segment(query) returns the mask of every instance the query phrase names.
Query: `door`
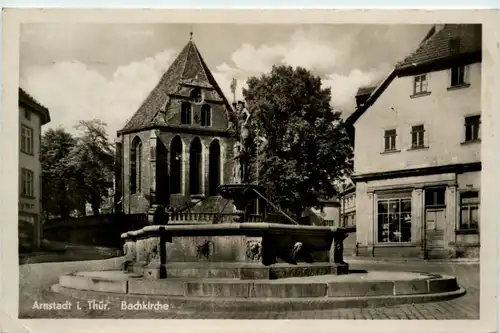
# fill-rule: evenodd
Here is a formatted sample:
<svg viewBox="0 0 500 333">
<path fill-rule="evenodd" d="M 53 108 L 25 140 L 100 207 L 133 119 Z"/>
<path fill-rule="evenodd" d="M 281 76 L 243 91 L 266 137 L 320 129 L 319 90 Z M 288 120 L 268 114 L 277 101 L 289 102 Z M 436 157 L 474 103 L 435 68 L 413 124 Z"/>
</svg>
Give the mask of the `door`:
<svg viewBox="0 0 500 333">
<path fill-rule="evenodd" d="M 445 209 L 441 208 L 439 209 L 426 209 L 426 238 L 426 247 L 428 250 L 437 249 L 441 249 L 445 247 L 444 240 L 444 226 L 446 217 L 445 213 Z"/>
</svg>

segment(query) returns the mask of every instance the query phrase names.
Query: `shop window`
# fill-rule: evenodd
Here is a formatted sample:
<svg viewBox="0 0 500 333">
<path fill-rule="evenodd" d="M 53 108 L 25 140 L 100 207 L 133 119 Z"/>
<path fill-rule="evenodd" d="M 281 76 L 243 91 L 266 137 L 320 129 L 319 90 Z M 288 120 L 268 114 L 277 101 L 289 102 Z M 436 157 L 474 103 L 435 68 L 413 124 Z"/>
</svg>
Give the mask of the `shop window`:
<svg viewBox="0 0 500 333">
<path fill-rule="evenodd" d="M 402 243 L 411 242 L 411 197 L 404 197 L 400 198 L 395 198 L 378 200 L 377 226 L 378 228 L 378 242 L 383 243 Z"/>
</svg>

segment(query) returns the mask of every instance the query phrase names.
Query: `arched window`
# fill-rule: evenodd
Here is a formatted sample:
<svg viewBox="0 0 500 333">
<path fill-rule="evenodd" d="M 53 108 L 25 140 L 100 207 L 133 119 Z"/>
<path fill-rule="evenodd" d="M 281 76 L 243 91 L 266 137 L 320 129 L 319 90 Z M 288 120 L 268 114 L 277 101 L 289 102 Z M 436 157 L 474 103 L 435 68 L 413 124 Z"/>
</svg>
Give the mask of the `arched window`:
<svg viewBox="0 0 500 333">
<path fill-rule="evenodd" d="M 183 150 L 182 142 L 179 136 L 175 136 L 171 142 L 170 151 L 170 194 L 181 194 L 182 174 L 181 168 L 182 164 L 182 148 Z"/>
<path fill-rule="evenodd" d="M 211 109 L 210 105 L 204 104 L 201 109 L 201 125 L 204 126 L 211 126 Z"/>
<path fill-rule="evenodd" d="M 183 102 L 181 105 L 181 123 L 184 124 L 188 124 L 188 125 L 192 123 L 192 118 L 191 105 L 189 102 Z"/>
<path fill-rule="evenodd" d="M 141 182 L 142 160 L 142 143 L 139 137 L 135 137 L 133 141 L 132 141 L 130 157 L 130 190 L 131 194 L 133 194 L 141 191 Z"/>
<path fill-rule="evenodd" d="M 189 189 L 190 194 L 201 194 L 201 164 L 202 148 L 201 143 L 199 138 L 195 138 L 191 143 L 190 152 L 190 159 L 189 164 L 190 168 L 189 175 Z"/>
<path fill-rule="evenodd" d="M 209 193 L 211 196 L 216 195 L 216 190 L 220 183 L 220 164 L 221 166 L 220 160 L 221 156 L 220 151 L 220 145 L 218 140 L 213 140 L 210 146 L 209 151 Z"/>
</svg>

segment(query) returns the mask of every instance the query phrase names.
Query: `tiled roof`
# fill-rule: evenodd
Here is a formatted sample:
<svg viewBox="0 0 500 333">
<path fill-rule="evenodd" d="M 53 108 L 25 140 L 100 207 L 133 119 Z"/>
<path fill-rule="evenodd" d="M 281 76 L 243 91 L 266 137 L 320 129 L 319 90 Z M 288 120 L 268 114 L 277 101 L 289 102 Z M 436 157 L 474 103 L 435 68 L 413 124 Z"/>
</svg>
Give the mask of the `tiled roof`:
<svg viewBox="0 0 500 333">
<path fill-rule="evenodd" d="M 443 28 L 429 37 L 428 35 L 417 49 L 417 50 L 396 65 L 396 69 L 399 69 L 412 66 L 417 66 L 426 63 L 447 58 L 453 55 L 471 53 L 481 51 L 481 25 L 475 24 L 446 24 Z M 460 41 L 458 51 L 454 54 L 450 47 L 450 41 L 456 38 Z M 434 26 L 432 29 L 436 29 Z"/>
<path fill-rule="evenodd" d="M 361 116 L 377 99 L 400 73 L 410 68 L 432 63 L 436 61 L 441 61 L 451 59 L 456 56 L 462 56 L 470 54 L 481 54 L 482 48 L 482 26 L 477 24 L 447 24 L 442 28 L 437 30 L 434 25 L 419 46 L 416 51 L 397 64 L 391 72 L 371 94 L 364 104 L 362 105 L 346 119 L 346 123 L 351 127 Z M 450 41 L 458 38 L 458 49 L 454 52 L 450 46 Z"/>
<path fill-rule="evenodd" d="M 368 86 L 366 87 L 360 87 L 357 92 L 356 95 L 356 97 L 359 96 L 371 94 L 376 88 L 378 86 Z"/>
<path fill-rule="evenodd" d="M 191 85 L 210 89 L 214 89 L 217 94 L 222 97 L 224 103 L 228 108 L 229 105 L 221 90 L 207 66 L 193 41 L 191 39 L 182 50 L 166 72 L 165 72 L 156 86 L 150 93 L 136 112 L 125 126 L 120 132 L 127 131 L 137 130 L 150 127 L 156 125 L 167 125 L 168 120 L 164 117 L 155 117 L 159 112 L 167 109 L 171 94 L 181 94 L 182 85 Z"/>
<path fill-rule="evenodd" d="M 48 109 L 42 105 L 23 89 L 19 88 L 18 92 L 19 94 L 18 98 L 19 100 L 19 104 L 21 104 L 25 106 L 25 107 L 29 107 L 31 111 L 34 111 L 38 113 L 41 117 L 42 125 L 46 124 L 46 123 L 50 122 L 50 114 Z"/>
</svg>

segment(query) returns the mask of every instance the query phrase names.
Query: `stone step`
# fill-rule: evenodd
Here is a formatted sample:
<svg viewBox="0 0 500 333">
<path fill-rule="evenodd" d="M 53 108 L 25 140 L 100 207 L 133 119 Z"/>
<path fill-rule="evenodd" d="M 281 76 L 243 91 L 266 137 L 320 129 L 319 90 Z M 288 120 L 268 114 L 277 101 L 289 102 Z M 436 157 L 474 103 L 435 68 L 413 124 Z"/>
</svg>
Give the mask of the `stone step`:
<svg viewBox="0 0 500 333">
<path fill-rule="evenodd" d="M 256 287 L 256 282 L 252 286 L 246 282 L 229 279 L 214 281 L 197 281 L 177 279 L 165 280 L 150 280 L 145 283 L 138 279 L 128 279 L 127 284 L 127 292 L 123 294 L 123 281 L 118 281 L 107 292 L 90 290 L 99 286 L 99 281 L 94 280 L 90 289 L 75 288 L 72 284 L 59 284 L 51 286 L 53 291 L 73 298 L 106 302 L 121 307 L 128 304 L 141 307 L 156 304 L 167 304 L 171 310 L 182 310 L 213 311 L 217 310 L 262 311 L 280 311 L 352 308 L 362 308 L 441 301 L 459 297 L 465 294 L 465 290 L 457 287 L 454 277 L 442 277 L 428 280 L 428 286 L 427 290 L 412 289 L 412 294 L 407 294 L 408 288 L 394 284 L 391 294 L 391 285 L 379 284 L 376 289 L 369 285 L 345 285 L 344 288 L 337 284 L 309 283 L 262 284 Z M 351 295 L 353 290 L 357 290 L 358 296 L 349 296 L 341 297 L 331 294 L 331 290 L 341 291 L 345 290 Z M 398 287 L 403 289 L 404 294 L 397 294 Z M 100 284 L 101 290 L 106 284 Z M 371 291 L 371 295 L 365 292 Z"/>
<path fill-rule="evenodd" d="M 353 274 L 340 276 L 329 275 L 279 279 L 275 280 L 242 280 L 235 278 L 183 278 L 145 279 L 136 275 L 124 273 L 120 271 L 104 271 L 100 272 L 81 272 L 64 275 L 60 277 L 59 282 L 60 287 L 81 290 L 121 294 L 178 296 L 189 297 L 202 297 L 260 298 L 264 299 L 271 298 L 332 297 L 403 296 L 440 293 L 457 291 L 459 287 L 455 278 L 450 276 L 432 275 L 416 273 L 394 272 L 371 272 L 360 275 Z"/>
</svg>

